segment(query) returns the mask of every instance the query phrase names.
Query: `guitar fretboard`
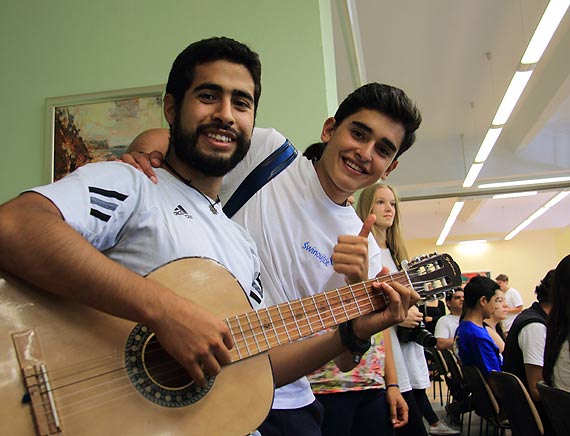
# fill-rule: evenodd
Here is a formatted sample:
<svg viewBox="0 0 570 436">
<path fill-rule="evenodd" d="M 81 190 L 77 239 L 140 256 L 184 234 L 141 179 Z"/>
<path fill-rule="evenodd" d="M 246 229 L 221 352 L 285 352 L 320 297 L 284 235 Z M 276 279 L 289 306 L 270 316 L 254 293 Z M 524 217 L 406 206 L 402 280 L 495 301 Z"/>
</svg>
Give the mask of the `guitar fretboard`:
<svg viewBox="0 0 570 436">
<path fill-rule="evenodd" d="M 346 321 L 371 312 L 384 309 L 389 303 L 384 293 L 373 289 L 372 284 L 376 282 L 394 281 L 408 287 L 413 288 L 405 271 L 392 274 L 301 299 L 238 315 L 225 320 L 231 332 L 235 348 L 231 349 L 232 363 L 268 350 L 276 346 L 291 342 L 337 325 Z"/>
</svg>

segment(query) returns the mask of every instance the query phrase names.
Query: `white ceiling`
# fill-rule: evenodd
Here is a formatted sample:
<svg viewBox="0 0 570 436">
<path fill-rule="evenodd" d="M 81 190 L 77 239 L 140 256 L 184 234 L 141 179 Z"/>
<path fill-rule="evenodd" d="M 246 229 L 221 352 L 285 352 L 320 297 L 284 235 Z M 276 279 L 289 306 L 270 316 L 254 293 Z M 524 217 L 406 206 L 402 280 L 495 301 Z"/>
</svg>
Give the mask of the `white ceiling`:
<svg viewBox="0 0 570 436">
<path fill-rule="evenodd" d="M 547 5 L 548 0 L 398 0 L 333 0 L 335 51 L 339 100 L 361 83 L 356 65 L 360 59 L 363 82 L 375 81 L 394 85 L 404 89 L 420 108 L 424 120 L 415 145 L 402 157 L 399 168 L 387 181 L 397 188 L 404 201 L 402 211 L 407 238 L 438 238 L 455 200 L 467 200 L 463 210 L 447 238 L 447 242 L 478 238 L 482 234 L 501 239 L 558 192 L 570 188 L 570 182 L 542 186 L 539 194 L 533 197 L 493 200 L 488 196 L 490 190 L 477 189 L 478 184 L 533 178 L 570 176 L 570 11 L 566 13 L 546 52 L 534 69 L 531 79 L 473 187 L 465 190 L 462 184 L 526 47 Z M 570 195 L 533 223 L 526 229 L 562 228 L 570 225 Z M 352 9 L 352 25 L 349 18 Z"/>
</svg>

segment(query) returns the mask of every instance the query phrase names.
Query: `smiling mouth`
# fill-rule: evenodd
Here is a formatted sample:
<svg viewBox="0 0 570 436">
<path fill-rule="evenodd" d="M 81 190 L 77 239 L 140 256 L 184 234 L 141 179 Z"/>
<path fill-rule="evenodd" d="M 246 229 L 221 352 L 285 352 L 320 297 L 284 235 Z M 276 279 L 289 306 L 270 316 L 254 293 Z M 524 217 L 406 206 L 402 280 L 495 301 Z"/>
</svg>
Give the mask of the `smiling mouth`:
<svg viewBox="0 0 570 436">
<path fill-rule="evenodd" d="M 355 171 L 362 174 L 367 174 L 367 172 L 365 169 L 351 161 L 345 158 L 343 158 L 343 162 L 350 168 Z"/>
<path fill-rule="evenodd" d="M 210 132 L 205 134 L 207 138 L 211 139 L 215 141 L 225 143 L 229 143 L 233 142 L 233 138 L 228 135 L 220 133 L 219 133 Z"/>
</svg>

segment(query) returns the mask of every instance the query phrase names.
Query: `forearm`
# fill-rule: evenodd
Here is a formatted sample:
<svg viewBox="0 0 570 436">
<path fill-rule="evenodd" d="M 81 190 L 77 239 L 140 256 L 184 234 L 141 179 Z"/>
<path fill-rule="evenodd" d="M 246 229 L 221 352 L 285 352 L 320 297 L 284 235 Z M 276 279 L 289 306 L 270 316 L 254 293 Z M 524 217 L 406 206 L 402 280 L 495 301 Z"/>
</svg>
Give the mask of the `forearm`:
<svg viewBox="0 0 570 436">
<path fill-rule="evenodd" d="M 454 339 L 452 338 L 437 338 L 437 348 L 440 350 L 448 349 L 452 349 L 454 341 Z"/>
<path fill-rule="evenodd" d="M 34 193 L 26 193 L 0 208 L 1 223 L 0 231 L 0 267 L 11 273 L 28 281 L 44 290 L 75 299 L 92 307 L 120 317 L 142 322 L 152 319 L 151 309 L 161 306 L 158 296 L 150 282 L 107 258 L 92 246 L 63 220 L 57 208 L 46 198 Z M 137 298 L 129 298 L 136 288 Z"/>
<path fill-rule="evenodd" d="M 343 346 L 337 329 L 299 341 L 273 348 L 269 353 L 271 358 L 275 380 L 277 387 L 285 385 L 320 368 L 329 361 L 341 354 L 349 354 Z"/>
<path fill-rule="evenodd" d="M 542 380 L 542 367 L 536 365 L 524 364 L 525 372 L 528 384 L 528 388 L 530 396 L 532 397 L 533 401 L 537 402 L 541 400 L 537 385 L 537 381 Z"/>
</svg>

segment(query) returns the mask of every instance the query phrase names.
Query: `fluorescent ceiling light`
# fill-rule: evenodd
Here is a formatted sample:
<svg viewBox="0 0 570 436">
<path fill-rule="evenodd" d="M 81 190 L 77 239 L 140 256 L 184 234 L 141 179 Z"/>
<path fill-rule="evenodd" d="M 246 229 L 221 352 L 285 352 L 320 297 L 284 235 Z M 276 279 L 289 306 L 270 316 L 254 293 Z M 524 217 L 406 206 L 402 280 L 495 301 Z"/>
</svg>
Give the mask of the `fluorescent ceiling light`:
<svg viewBox="0 0 570 436">
<path fill-rule="evenodd" d="M 508 187 L 521 186 L 541 184 L 547 184 L 552 183 L 565 182 L 570 181 L 570 176 L 561 176 L 563 177 L 558 177 L 538 179 L 532 179 L 513 181 L 507 182 L 503 182 L 484 184 L 478 185 L 478 189 L 484 189 L 495 188 Z M 463 186 L 465 187 L 465 182 Z"/>
<path fill-rule="evenodd" d="M 525 52 L 521 61 L 522 64 L 532 64 L 538 62 L 551 39 L 570 4 L 570 0 L 551 0 L 548 5 L 543 15 Z"/>
<path fill-rule="evenodd" d="M 512 231 L 507 235 L 505 236 L 504 240 L 510 240 L 535 220 L 545 213 L 552 207 L 570 194 L 570 190 L 565 192 L 560 192 L 532 214 L 527 218 Z"/>
<path fill-rule="evenodd" d="M 492 124 L 498 126 L 502 125 L 506 123 L 526 86 L 532 74 L 532 70 L 527 71 L 516 71 L 505 94 L 494 118 Z"/>
<path fill-rule="evenodd" d="M 458 244 L 461 245 L 479 244 L 488 242 L 486 241 L 488 240 L 480 239 L 478 240 L 473 240 L 459 241 Z"/>
<path fill-rule="evenodd" d="M 472 186 L 483 166 L 483 163 L 473 163 L 464 181 L 462 186 L 465 188 L 468 188 Z"/>
<path fill-rule="evenodd" d="M 509 193 L 493 195 L 492 199 L 502 199 L 513 198 L 531 196 L 537 195 L 538 191 L 527 191 L 525 192 Z"/>
<path fill-rule="evenodd" d="M 485 137 L 475 158 L 474 162 L 479 163 L 485 162 L 485 161 L 490 153 L 500 135 L 502 128 L 490 128 L 487 133 Z"/>
<path fill-rule="evenodd" d="M 547 209 L 549 209 L 562 200 L 570 194 L 570 190 L 565 192 L 561 192 L 551 199 L 543 206 Z"/>
<path fill-rule="evenodd" d="M 453 207 L 447 220 L 444 226 L 436 243 L 437 246 L 441 246 L 445 240 L 464 204 L 464 202 L 456 202 Z"/>
</svg>

